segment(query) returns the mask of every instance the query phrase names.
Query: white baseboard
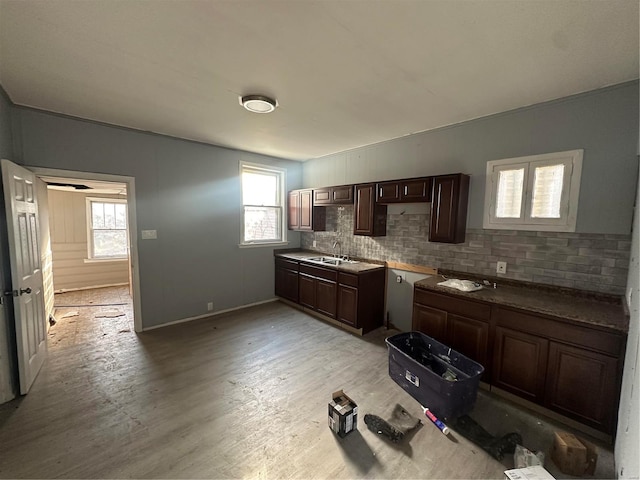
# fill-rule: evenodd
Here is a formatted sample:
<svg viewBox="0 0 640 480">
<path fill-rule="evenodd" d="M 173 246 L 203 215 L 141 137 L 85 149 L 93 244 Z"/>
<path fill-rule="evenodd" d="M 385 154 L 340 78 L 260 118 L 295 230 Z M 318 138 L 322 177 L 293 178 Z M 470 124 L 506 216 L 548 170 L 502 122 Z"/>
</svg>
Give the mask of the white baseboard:
<svg viewBox="0 0 640 480">
<path fill-rule="evenodd" d="M 169 326 L 188 322 L 211 317 L 217 316 L 221 314 L 241 310 L 252 307 L 273 302 L 278 301 L 278 298 L 274 297 L 274 298 L 262 301 L 222 310 L 214 312 L 211 312 L 197 316 L 189 317 L 173 321 L 149 327 L 143 328 L 143 331 L 148 331 Z"/>
</svg>

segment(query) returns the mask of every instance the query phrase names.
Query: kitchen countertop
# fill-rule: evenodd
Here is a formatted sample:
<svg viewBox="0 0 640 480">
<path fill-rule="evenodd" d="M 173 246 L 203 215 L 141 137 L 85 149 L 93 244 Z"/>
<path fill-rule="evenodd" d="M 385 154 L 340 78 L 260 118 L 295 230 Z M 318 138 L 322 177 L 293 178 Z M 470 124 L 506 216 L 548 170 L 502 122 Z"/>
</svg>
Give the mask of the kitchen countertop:
<svg viewBox="0 0 640 480">
<path fill-rule="evenodd" d="M 560 293 L 555 289 L 544 286 L 538 288 L 532 285 L 498 284 L 497 288 L 487 287 L 477 291 L 469 292 L 464 292 L 448 287 L 436 285 L 445 280 L 441 275 L 435 275 L 416 282 L 415 288 L 442 293 L 462 298 L 484 302 L 501 306 L 510 307 L 569 320 L 573 322 L 603 327 L 627 334 L 629 319 L 622 303 L 622 298 L 600 295 L 591 295 L 575 291 L 571 293 L 566 289 Z M 474 279 L 471 275 L 459 274 L 455 276 L 448 273 L 447 278 Z"/>
<path fill-rule="evenodd" d="M 359 259 L 355 259 L 358 263 L 346 263 L 339 265 L 335 265 L 321 264 L 317 262 L 308 262 L 309 265 L 331 269 L 355 274 L 385 268 L 385 263 L 373 263 L 369 260 L 362 261 Z M 303 261 L 309 258 L 323 256 L 331 257 L 331 255 L 316 251 L 303 251 L 299 250 L 293 251 L 279 250 L 275 250 L 274 255 L 278 257 L 287 258 L 292 260 Z"/>
</svg>

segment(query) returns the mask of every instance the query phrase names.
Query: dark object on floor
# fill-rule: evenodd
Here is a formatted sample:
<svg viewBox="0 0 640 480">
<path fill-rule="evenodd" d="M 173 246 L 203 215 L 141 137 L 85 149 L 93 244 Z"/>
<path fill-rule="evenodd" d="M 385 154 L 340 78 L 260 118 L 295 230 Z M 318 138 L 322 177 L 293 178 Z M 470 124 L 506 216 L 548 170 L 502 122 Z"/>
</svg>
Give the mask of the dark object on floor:
<svg viewBox="0 0 640 480">
<path fill-rule="evenodd" d="M 365 414 L 364 419 L 365 424 L 367 425 L 368 429 L 375 433 L 382 435 L 388 438 L 391 442 L 398 443 L 404 437 L 403 433 L 397 430 L 390 424 L 385 420 L 375 415 Z"/>
<path fill-rule="evenodd" d="M 49 320 L 49 325 L 52 326 L 56 324 L 56 321 L 53 315 L 50 314 L 49 317 L 48 322 Z"/>
<path fill-rule="evenodd" d="M 495 437 L 488 432 L 474 420 L 467 415 L 462 415 L 450 425 L 456 432 L 479 446 L 495 459 L 502 460 L 505 453 L 512 454 L 514 453 L 516 445 L 522 444 L 522 438 L 520 434 L 515 432 L 506 434 L 501 437 Z"/>
<path fill-rule="evenodd" d="M 415 417 L 408 412 L 400 405 L 396 404 L 388 421 L 378 416 L 369 414 L 365 414 L 364 421 L 368 428 L 375 433 L 383 435 L 393 442 L 396 443 L 400 442 L 406 434 L 417 427 L 421 424 L 420 420 Z"/>
<path fill-rule="evenodd" d="M 428 406 L 435 416 L 444 421 L 470 412 L 475 404 L 480 378 L 484 370 L 483 366 L 430 337 L 419 332 L 404 332 L 387 338 L 389 362 L 389 376 L 408 393 L 422 405 Z"/>
</svg>

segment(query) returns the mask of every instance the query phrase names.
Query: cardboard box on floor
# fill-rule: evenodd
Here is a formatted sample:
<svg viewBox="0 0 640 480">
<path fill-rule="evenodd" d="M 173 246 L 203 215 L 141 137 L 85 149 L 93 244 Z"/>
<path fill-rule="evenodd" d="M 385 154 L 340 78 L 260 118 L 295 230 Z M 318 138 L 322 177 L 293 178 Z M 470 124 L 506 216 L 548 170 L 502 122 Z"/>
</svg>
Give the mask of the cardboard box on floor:
<svg viewBox="0 0 640 480">
<path fill-rule="evenodd" d="M 554 462 L 563 473 L 574 476 L 593 475 L 596 467 L 598 454 L 596 446 L 588 441 L 566 432 L 555 432 L 554 438 L 554 442 L 551 453 L 551 457 Z"/>
<path fill-rule="evenodd" d="M 351 399 L 341 390 L 332 393 L 332 400 L 328 405 L 328 421 L 330 429 L 341 437 L 343 437 L 352 431 L 357 430 L 357 418 L 358 408 L 356 403 Z"/>
</svg>

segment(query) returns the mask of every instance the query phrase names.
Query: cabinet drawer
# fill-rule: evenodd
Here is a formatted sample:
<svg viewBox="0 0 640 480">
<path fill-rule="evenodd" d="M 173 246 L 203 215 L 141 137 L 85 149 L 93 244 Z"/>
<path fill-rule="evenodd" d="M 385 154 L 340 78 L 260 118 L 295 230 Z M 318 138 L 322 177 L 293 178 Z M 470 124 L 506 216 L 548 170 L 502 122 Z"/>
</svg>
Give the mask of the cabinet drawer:
<svg viewBox="0 0 640 480">
<path fill-rule="evenodd" d="M 482 303 L 466 300 L 451 296 L 443 295 L 436 293 L 426 291 L 416 288 L 414 291 L 414 302 L 424 305 L 440 309 L 452 313 L 482 320 L 489 320 L 491 312 L 491 306 Z"/>
<path fill-rule="evenodd" d="M 278 268 L 284 268 L 286 269 L 298 271 L 299 266 L 299 262 L 291 260 L 276 257 L 275 262 L 275 266 Z"/>
<path fill-rule="evenodd" d="M 300 273 L 303 273 L 317 277 L 333 281 L 335 282 L 337 279 L 337 271 L 322 268 L 304 264 L 300 264 Z"/>
<path fill-rule="evenodd" d="M 358 285 L 358 276 L 356 275 L 340 272 L 338 275 L 338 283 L 355 287 L 359 286 Z"/>
<path fill-rule="evenodd" d="M 498 325 L 504 326 L 518 330 L 580 346 L 612 355 L 618 356 L 623 349 L 625 338 L 621 335 L 602 331 L 583 326 L 571 324 L 534 314 L 530 314 L 515 310 L 499 307 L 494 307 L 494 317 Z"/>
</svg>

